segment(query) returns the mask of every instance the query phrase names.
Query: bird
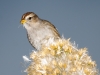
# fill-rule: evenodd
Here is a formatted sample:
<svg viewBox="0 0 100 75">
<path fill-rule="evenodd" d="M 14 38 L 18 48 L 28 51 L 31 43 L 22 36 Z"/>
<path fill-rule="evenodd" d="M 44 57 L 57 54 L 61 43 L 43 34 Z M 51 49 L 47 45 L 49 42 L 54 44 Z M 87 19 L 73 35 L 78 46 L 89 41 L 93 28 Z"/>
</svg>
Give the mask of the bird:
<svg viewBox="0 0 100 75">
<path fill-rule="evenodd" d="M 26 30 L 27 34 L 27 37 L 29 42 L 32 46 L 32 47 L 36 49 L 34 50 L 41 50 L 42 46 L 47 44 L 48 43 L 50 38 L 53 38 L 54 40 L 54 41 L 59 39 L 60 37 L 60 35 L 56 27 L 50 22 L 46 20 L 39 18 L 38 15 L 33 12 L 27 12 L 23 14 L 21 18 L 20 22 Z"/>
</svg>

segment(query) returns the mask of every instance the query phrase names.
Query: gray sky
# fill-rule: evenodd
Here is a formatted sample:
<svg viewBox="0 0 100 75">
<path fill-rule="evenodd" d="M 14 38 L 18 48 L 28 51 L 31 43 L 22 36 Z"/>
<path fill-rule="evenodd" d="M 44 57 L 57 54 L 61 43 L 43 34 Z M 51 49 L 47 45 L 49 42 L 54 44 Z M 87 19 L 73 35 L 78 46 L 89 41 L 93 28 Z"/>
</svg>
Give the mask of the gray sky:
<svg viewBox="0 0 100 75">
<path fill-rule="evenodd" d="M 20 19 L 23 13 L 25 13 L 29 11 L 35 12 L 40 18 L 47 20 L 54 24 L 57 28 L 59 32 L 61 35 L 63 34 L 65 38 L 71 38 L 72 43 L 73 42 L 75 41 L 77 45 L 78 43 L 78 48 L 82 48 L 87 47 L 89 52 L 89 54 L 92 58 L 97 63 L 97 67 L 100 69 L 100 28 L 100 0 L 0 0 L 0 75 L 24 75 L 23 71 L 25 68 L 24 64 L 25 64 L 22 58 L 23 55 L 25 55 L 29 56 L 29 54 L 33 49 L 27 40 L 26 31 L 22 26 L 20 23 Z"/>
</svg>

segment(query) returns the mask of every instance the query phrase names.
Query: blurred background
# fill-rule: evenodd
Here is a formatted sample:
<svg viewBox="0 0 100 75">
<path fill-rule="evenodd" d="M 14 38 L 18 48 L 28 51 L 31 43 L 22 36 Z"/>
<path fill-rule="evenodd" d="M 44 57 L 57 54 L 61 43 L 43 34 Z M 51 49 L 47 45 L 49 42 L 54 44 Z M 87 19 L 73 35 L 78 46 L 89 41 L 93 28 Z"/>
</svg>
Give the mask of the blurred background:
<svg viewBox="0 0 100 75">
<path fill-rule="evenodd" d="M 41 18 L 49 21 L 54 24 L 57 28 L 60 34 L 63 35 L 66 39 L 71 38 L 71 42 L 74 42 L 74 40 L 77 46 L 78 44 L 78 48 L 82 48 L 87 47 L 88 49 L 89 54 L 93 60 L 94 62 L 95 60 L 97 64 L 97 68 L 100 69 L 100 46 L 100 0 L 7 0 L 0 0 L 0 75 L 25 75 L 24 70 L 27 66 L 26 67 L 27 63 L 25 63 L 22 57 L 24 55 L 30 56 L 29 55 L 32 50 L 34 50 L 29 43 L 27 39 L 26 31 L 20 23 L 21 16 L 25 13 L 30 11 L 34 12 Z"/>
</svg>

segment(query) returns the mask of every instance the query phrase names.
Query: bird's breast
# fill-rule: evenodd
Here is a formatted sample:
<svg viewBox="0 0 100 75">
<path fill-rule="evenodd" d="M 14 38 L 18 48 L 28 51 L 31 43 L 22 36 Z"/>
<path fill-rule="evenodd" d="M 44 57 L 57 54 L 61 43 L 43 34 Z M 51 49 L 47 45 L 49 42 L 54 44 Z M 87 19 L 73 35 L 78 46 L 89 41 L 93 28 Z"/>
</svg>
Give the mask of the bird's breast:
<svg viewBox="0 0 100 75">
<path fill-rule="evenodd" d="M 46 43 L 47 43 L 49 38 L 54 36 L 52 32 L 52 31 L 47 28 L 40 28 L 42 29 L 38 29 L 30 30 L 28 33 L 28 38 L 31 44 L 38 50 L 40 50 L 42 45 Z"/>
</svg>

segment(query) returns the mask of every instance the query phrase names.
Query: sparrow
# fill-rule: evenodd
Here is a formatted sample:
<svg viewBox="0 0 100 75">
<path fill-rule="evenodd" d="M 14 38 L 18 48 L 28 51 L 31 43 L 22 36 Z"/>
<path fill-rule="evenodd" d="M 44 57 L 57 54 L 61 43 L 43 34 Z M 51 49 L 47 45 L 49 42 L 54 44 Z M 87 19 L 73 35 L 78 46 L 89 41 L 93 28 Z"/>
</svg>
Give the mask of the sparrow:
<svg viewBox="0 0 100 75">
<path fill-rule="evenodd" d="M 47 41 L 51 38 L 55 39 L 54 40 L 54 41 L 60 38 L 60 35 L 58 31 L 54 25 L 48 21 L 46 20 L 44 20 L 40 18 L 33 12 L 27 12 L 23 14 L 21 18 L 20 22 L 26 30 L 27 34 L 27 37 L 30 44 L 37 50 L 41 50 L 42 46 L 47 44 L 49 41 Z"/>
</svg>

